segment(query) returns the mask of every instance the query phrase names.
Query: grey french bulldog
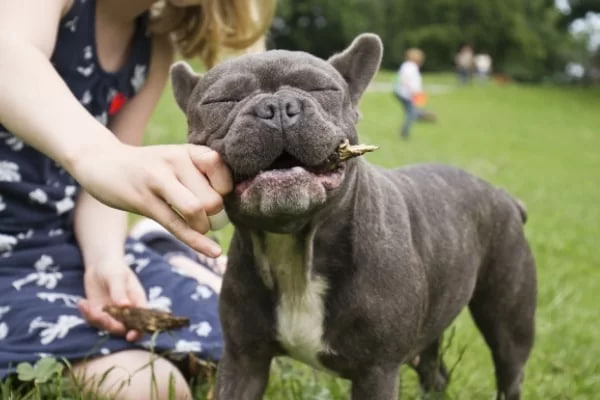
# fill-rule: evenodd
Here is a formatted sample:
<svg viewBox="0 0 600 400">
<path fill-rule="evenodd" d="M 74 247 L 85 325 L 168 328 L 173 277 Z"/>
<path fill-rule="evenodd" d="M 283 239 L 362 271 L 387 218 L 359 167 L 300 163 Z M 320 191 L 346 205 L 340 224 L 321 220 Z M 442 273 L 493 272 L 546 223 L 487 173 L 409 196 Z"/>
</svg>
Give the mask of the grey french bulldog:
<svg viewBox="0 0 600 400">
<path fill-rule="evenodd" d="M 396 400 L 400 364 L 408 363 L 417 370 L 423 392 L 443 392 L 448 382 L 448 372 L 439 356 L 442 334 L 466 305 L 492 352 L 496 375 L 498 399 L 519 400 L 524 366 L 533 344 L 536 295 L 536 275 L 534 261 L 523 231 L 525 208 L 505 192 L 461 170 L 448 166 L 427 164 L 389 170 L 373 166 L 360 157 L 339 164 L 328 162 L 344 140 L 357 144 L 358 101 L 380 65 L 383 44 L 375 34 L 362 34 L 344 51 L 326 61 L 306 53 L 277 50 L 228 60 L 199 77 L 184 62 L 173 65 L 171 73 L 175 99 L 187 116 L 190 143 L 206 145 L 217 151 L 234 173 L 234 191 L 225 197 L 225 208 L 235 228 L 220 299 L 220 314 L 225 340 L 224 354 L 217 371 L 216 398 L 222 400 L 261 399 L 266 386 L 272 358 L 284 354 L 352 381 L 353 400 Z"/>
</svg>

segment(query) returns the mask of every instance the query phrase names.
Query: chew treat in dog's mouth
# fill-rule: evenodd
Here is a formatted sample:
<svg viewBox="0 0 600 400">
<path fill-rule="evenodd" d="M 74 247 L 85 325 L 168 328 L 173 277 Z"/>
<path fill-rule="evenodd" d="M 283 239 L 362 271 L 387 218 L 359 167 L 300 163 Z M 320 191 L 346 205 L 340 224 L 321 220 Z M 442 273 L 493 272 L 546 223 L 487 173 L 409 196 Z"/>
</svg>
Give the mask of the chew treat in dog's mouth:
<svg viewBox="0 0 600 400">
<path fill-rule="evenodd" d="M 329 156 L 326 162 L 330 168 L 335 168 L 340 163 L 352 158 L 363 155 L 363 154 L 377 150 L 378 146 L 360 144 L 354 145 L 350 145 L 349 140 L 347 139 L 341 144 L 340 144 L 336 150 L 336 152 Z"/>
<path fill-rule="evenodd" d="M 129 306 L 124 306 L 109 305 L 102 309 L 124 325 L 127 330 L 137 330 L 146 333 L 153 333 L 159 331 L 167 331 L 177 329 L 189 325 L 190 321 L 185 317 L 175 316 L 169 312 Z"/>
</svg>

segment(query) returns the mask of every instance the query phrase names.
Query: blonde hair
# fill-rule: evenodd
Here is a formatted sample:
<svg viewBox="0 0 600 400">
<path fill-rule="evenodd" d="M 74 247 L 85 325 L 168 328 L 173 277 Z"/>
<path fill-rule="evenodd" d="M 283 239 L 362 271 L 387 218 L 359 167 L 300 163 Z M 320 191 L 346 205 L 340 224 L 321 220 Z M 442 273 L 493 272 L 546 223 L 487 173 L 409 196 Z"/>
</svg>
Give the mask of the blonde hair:
<svg viewBox="0 0 600 400">
<path fill-rule="evenodd" d="M 411 61 L 412 61 L 418 64 L 422 64 L 423 63 L 425 59 L 425 55 L 423 51 L 417 48 L 410 48 L 406 51 L 405 55 L 405 59 Z"/>
<path fill-rule="evenodd" d="M 170 34 L 176 47 L 183 57 L 189 58 L 199 56 L 209 69 L 216 63 L 221 51 L 225 49 L 240 50 L 248 48 L 265 35 L 273 19 L 275 8 L 275 0 L 204 0 L 200 6 L 180 7 L 174 7 L 166 1 L 159 2 L 153 9 L 151 23 L 151 32 L 159 34 Z"/>
</svg>

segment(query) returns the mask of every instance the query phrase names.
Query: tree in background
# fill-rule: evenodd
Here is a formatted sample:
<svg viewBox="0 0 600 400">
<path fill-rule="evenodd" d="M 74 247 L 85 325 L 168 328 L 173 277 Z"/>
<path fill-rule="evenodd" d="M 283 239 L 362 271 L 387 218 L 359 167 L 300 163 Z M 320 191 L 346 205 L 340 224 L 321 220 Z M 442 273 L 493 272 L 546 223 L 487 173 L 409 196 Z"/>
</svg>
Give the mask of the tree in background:
<svg viewBox="0 0 600 400">
<path fill-rule="evenodd" d="M 470 43 L 477 52 L 486 52 L 492 56 L 495 70 L 521 80 L 540 81 L 564 69 L 565 61 L 571 57 L 575 43 L 561 24 L 564 16 L 554 7 L 554 0 L 315 0 L 279 0 L 277 18 L 271 33 L 271 47 L 308 51 L 322 57 L 327 57 L 345 47 L 358 33 L 368 31 L 380 34 L 385 46 L 383 67 L 394 69 L 401 63 L 404 50 L 410 47 L 420 47 L 427 55 L 426 70 L 448 70 L 453 68 L 453 58 L 462 43 Z"/>
</svg>

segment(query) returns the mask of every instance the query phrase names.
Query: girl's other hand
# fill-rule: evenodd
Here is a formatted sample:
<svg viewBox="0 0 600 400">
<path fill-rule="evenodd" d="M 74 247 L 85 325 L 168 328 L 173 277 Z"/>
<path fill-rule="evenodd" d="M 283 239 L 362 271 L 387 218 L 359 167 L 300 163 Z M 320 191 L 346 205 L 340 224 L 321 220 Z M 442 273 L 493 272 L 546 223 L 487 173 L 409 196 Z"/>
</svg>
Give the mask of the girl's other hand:
<svg viewBox="0 0 600 400">
<path fill-rule="evenodd" d="M 203 235 L 211 228 L 207 216 L 217 214 L 223 207 L 222 196 L 232 191 L 232 180 L 230 171 L 217 152 L 205 146 L 186 144 L 137 147 L 119 143 L 109 149 L 92 149 L 78 156 L 73 164 L 72 173 L 87 191 L 102 202 L 113 207 L 147 216 L 157 221 L 178 238 L 196 250 L 210 257 L 218 257 L 222 252 L 218 244 Z"/>
<path fill-rule="evenodd" d="M 124 335 L 128 341 L 135 341 L 142 337 L 142 333 L 134 330 L 127 331 L 124 325 L 102 310 L 104 306 L 109 305 L 147 307 L 147 299 L 143 288 L 137 277 L 124 260 L 116 260 L 115 262 L 94 266 L 87 266 L 84 275 L 84 285 L 86 297 L 78 303 L 78 307 L 83 316 L 91 325 L 116 335 Z"/>
</svg>

